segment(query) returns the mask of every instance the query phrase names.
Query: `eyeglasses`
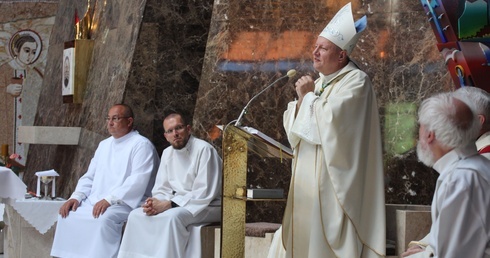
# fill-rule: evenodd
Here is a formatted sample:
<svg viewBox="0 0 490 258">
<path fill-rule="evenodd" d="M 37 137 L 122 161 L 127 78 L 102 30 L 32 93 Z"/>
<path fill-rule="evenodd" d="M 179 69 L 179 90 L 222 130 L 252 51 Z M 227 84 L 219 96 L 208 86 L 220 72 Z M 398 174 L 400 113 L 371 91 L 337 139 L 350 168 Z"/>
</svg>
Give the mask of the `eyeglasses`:
<svg viewBox="0 0 490 258">
<path fill-rule="evenodd" d="M 186 125 L 180 125 L 176 126 L 174 129 L 170 129 L 166 131 L 164 131 L 164 134 L 172 134 L 174 132 L 182 132 L 186 127 Z"/>
<path fill-rule="evenodd" d="M 119 117 L 115 116 L 113 117 L 107 117 L 105 118 L 106 122 L 108 122 L 112 121 L 116 123 L 120 122 L 121 119 L 126 118 L 130 118 L 128 117 Z"/>
</svg>

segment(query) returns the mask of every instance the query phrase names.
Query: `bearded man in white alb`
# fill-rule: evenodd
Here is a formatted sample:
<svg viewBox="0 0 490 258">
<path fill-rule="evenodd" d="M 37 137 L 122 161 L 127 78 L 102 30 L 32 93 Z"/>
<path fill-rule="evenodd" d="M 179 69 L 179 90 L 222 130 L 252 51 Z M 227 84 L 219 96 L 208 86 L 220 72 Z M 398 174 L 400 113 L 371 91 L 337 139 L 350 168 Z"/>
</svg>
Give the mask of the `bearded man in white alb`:
<svg viewBox="0 0 490 258">
<path fill-rule="evenodd" d="M 119 103 L 111 108 L 106 118 L 108 131 L 112 136 L 102 141 L 98 147 L 86 173 L 79 179 L 76 189 L 69 199 L 60 209 L 51 255 L 55 257 L 73 258 L 105 258 L 116 257 L 120 243 L 123 224 L 126 220 L 131 210 L 139 206 L 146 197 L 150 195 L 159 163 L 158 155 L 152 143 L 133 129 L 134 116 L 130 107 Z"/>
<path fill-rule="evenodd" d="M 350 2 L 338 12 L 318 37 L 313 53 L 313 66 L 320 74 L 320 78 L 314 82 L 311 76 L 303 76 L 295 84 L 298 100 L 289 103 L 288 108 L 284 114 L 284 126 L 294 154 L 292 166 L 292 175 L 282 229 L 282 242 L 286 251 L 286 257 L 314 258 L 323 257 L 385 257 L 385 213 L 383 168 L 380 129 L 377 103 L 370 79 L 349 57 L 360 35 L 367 25 L 366 16 L 354 23 Z M 277 242 L 279 238 L 277 232 L 268 257 L 282 257 L 278 252 Z"/>
<path fill-rule="evenodd" d="M 476 146 L 479 153 L 484 156 L 488 159 L 490 159 L 490 93 L 480 88 L 468 86 L 457 89 L 454 93 L 454 96 L 464 101 L 473 111 L 478 117 L 481 127 L 478 137 L 476 141 Z"/>
<path fill-rule="evenodd" d="M 490 213 L 488 209 L 490 205 L 490 160 L 478 154 L 474 141 L 480 129 L 480 125 L 476 116 L 466 104 L 449 93 L 443 93 L 423 101 L 419 110 L 419 141 L 417 147 L 418 158 L 426 165 L 432 167 L 440 174 L 438 178 L 431 208 L 432 225 L 429 234 L 423 239 L 419 241 L 412 241 L 402 257 L 425 257 L 456 258 L 471 257 L 486 258 L 490 257 Z"/>
<path fill-rule="evenodd" d="M 123 258 L 163 257 L 180 258 L 200 257 L 201 250 L 186 250 L 190 236 L 189 225 L 221 221 L 221 187 L 222 161 L 214 147 L 205 141 L 196 138 L 191 135 L 191 128 L 182 114 L 173 113 L 165 117 L 163 124 L 165 138 L 172 146 L 165 149 L 162 155 L 155 185 L 152 191 L 153 197 L 147 199 L 143 206 L 131 212 L 127 224 L 118 257 Z"/>
</svg>

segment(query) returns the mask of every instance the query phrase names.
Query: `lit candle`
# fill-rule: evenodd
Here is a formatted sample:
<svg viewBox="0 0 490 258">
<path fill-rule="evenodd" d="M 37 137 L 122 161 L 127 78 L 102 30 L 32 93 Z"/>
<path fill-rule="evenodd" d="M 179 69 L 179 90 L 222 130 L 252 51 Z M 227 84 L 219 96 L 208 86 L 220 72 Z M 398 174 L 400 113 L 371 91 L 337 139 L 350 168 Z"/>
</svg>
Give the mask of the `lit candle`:
<svg viewBox="0 0 490 258">
<path fill-rule="evenodd" d="M 1 147 L 1 156 L 7 156 L 8 154 L 8 144 L 2 144 Z"/>
</svg>

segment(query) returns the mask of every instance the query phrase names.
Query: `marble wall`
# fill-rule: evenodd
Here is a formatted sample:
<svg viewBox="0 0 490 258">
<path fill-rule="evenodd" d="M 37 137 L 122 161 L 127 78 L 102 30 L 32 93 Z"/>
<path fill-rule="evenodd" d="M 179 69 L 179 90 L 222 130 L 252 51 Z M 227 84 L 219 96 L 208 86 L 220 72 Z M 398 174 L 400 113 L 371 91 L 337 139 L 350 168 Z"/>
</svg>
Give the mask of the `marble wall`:
<svg viewBox="0 0 490 258">
<path fill-rule="evenodd" d="M 41 170 L 54 169 L 60 174 L 57 192 L 62 196 L 67 197 L 74 188 L 77 180 L 85 171 L 97 145 L 101 140 L 108 136 L 104 119 L 110 106 L 123 100 L 132 60 L 146 1 L 101 1 L 97 4 L 94 18 L 97 28 L 93 33 L 94 45 L 91 68 L 89 73 L 86 92 L 82 104 L 64 104 L 61 94 L 61 67 L 64 42 L 74 40 L 74 21 L 75 9 L 81 18 L 87 9 L 87 1 L 60 1 L 51 35 L 48 60 L 35 122 L 36 126 L 67 126 L 82 127 L 79 146 L 35 145 L 30 146 L 25 181 L 30 189 L 35 189 L 35 182 L 34 173 Z"/>
<path fill-rule="evenodd" d="M 368 26 L 351 57 L 369 74 L 375 86 L 381 118 L 384 138 L 386 186 L 386 203 L 407 203 L 430 204 L 437 175 L 417 161 L 414 151 L 416 132 L 416 111 L 420 101 L 435 92 L 451 90 L 452 86 L 442 59 L 435 45 L 436 42 L 419 1 L 372 0 L 368 1 L 351 1 L 356 19 L 366 14 L 368 18 Z M 237 118 L 249 99 L 274 80 L 293 68 L 299 71 L 297 77 L 312 71 L 311 51 L 317 36 L 332 17 L 347 1 L 245 1 L 221 0 L 214 3 L 213 15 L 194 118 L 195 126 L 207 132 L 203 137 L 216 138 L 212 129 L 215 124 L 225 124 Z M 289 81 L 285 79 L 255 100 L 242 123 L 258 129 L 282 143 L 288 144 L 282 125 L 282 114 L 288 102 L 295 98 L 293 84 L 296 78 Z M 251 156 L 247 183 L 249 187 L 288 188 L 290 168 L 288 163 Z M 271 222 L 281 221 L 284 204 L 276 203 L 248 203 L 248 219 L 268 218 Z"/>
<path fill-rule="evenodd" d="M 35 188 L 34 172 L 53 168 L 60 173 L 56 190 L 62 197 L 68 197 L 75 187 L 78 179 L 86 170 L 99 141 L 109 136 L 105 127 L 105 117 L 110 106 L 117 103 L 126 103 L 133 107 L 136 119 L 135 125 L 141 134 L 152 140 L 160 153 L 168 146 L 163 137 L 162 120 L 165 112 L 171 109 L 185 110 L 191 117 L 194 110 L 210 20 L 212 7 L 212 1 L 207 0 L 187 2 L 177 1 L 99 1 L 92 0 L 91 5 L 96 3 L 94 20 L 98 28 L 93 32 L 94 48 L 85 96 L 82 104 L 63 104 L 60 93 L 61 64 L 63 43 L 74 38 L 73 20 L 75 8 L 81 17 L 87 8 L 87 2 L 77 1 L 60 1 L 55 24 L 51 38 L 50 55 L 47 67 L 48 75 L 43 86 L 43 90 L 35 125 L 42 126 L 71 126 L 82 127 L 79 146 L 35 145 L 31 147 L 25 181 L 31 189 Z"/>
<path fill-rule="evenodd" d="M 292 68 L 298 70 L 298 76 L 312 71 L 311 52 L 316 37 L 330 19 L 347 1 L 275 0 L 259 1 L 243 0 L 143 1 L 99 1 L 95 13 L 98 26 L 94 34 L 95 45 L 87 90 L 82 104 L 62 104 L 59 87 L 63 42 L 71 40 L 74 34 L 71 25 L 75 8 L 82 14 L 87 2 L 60 0 L 49 48 L 49 54 L 35 125 L 54 126 L 78 126 L 83 128 L 79 146 L 34 145 L 30 149 L 26 179 L 30 188 L 35 186 L 34 171 L 55 168 L 60 174 L 57 191 L 65 198 L 73 191 L 77 180 L 85 171 L 99 141 L 108 136 L 103 118 L 111 105 L 119 101 L 134 106 L 138 130 L 153 141 L 160 153 L 167 145 L 162 134 L 162 119 L 165 112 L 173 108 L 185 110 L 193 119 L 194 134 L 209 141 L 221 151 L 221 136 L 214 126 L 226 124 L 237 118 L 250 98 Z M 436 174 L 418 162 L 414 154 L 416 132 L 415 113 L 420 101 L 436 92 L 452 90 L 452 85 L 420 2 L 396 0 L 356 0 L 352 2 L 356 18 L 367 14 L 368 26 L 352 56 L 373 80 L 378 100 L 384 138 L 387 203 L 429 204 L 432 196 Z M 283 144 L 288 144 L 282 125 L 282 114 L 288 102 L 295 98 L 293 80 L 283 79 L 252 103 L 242 125 L 255 127 Z M 249 159 L 248 187 L 288 188 L 291 163 L 252 155 Z M 248 204 L 247 221 L 280 222 L 285 203 L 269 202 Z"/>
<path fill-rule="evenodd" d="M 153 140 L 159 153 L 169 145 L 163 135 L 163 119 L 169 110 L 178 110 L 185 113 L 191 119 L 195 108 L 209 27 L 213 2 L 212 0 L 183 1 L 175 0 L 170 1 L 148 0 L 145 9 L 139 38 L 136 44 L 136 48 L 127 85 L 129 90 L 125 92 L 124 102 L 142 111 L 143 114 L 150 114 L 154 117 L 143 126 L 138 126 L 139 131 Z M 144 91 L 138 90 L 144 86 Z"/>
</svg>

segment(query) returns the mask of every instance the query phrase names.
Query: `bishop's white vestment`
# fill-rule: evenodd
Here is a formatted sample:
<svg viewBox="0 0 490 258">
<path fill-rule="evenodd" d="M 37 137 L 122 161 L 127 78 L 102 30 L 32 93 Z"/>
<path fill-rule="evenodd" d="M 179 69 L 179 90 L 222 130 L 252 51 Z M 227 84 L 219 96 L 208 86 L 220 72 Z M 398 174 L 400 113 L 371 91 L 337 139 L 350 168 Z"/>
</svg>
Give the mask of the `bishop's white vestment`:
<svg viewBox="0 0 490 258">
<path fill-rule="evenodd" d="M 189 227 L 198 224 L 221 221 L 221 195 L 222 161 L 213 146 L 206 142 L 191 136 L 185 147 L 179 150 L 169 147 L 165 149 L 162 155 L 155 185 L 152 191 L 153 197 L 162 200 L 170 200 L 179 206 L 165 211 L 156 215 L 148 216 L 139 208 L 131 212 L 127 223 L 118 258 L 144 258 L 156 257 L 189 258 L 200 257 L 201 250 L 185 250 L 189 243 L 190 232 Z"/>
<path fill-rule="evenodd" d="M 105 258 L 116 257 L 119 248 L 123 223 L 127 220 L 130 211 L 139 206 L 151 193 L 159 163 L 159 157 L 153 145 L 149 140 L 134 130 L 124 136 L 117 139 L 111 136 L 100 143 L 91 161 L 87 172 L 79 179 L 75 191 L 70 198 L 75 198 L 81 203 L 76 211 L 70 211 L 67 217 L 63 219 L 59 214 L 51 255 L 56 257 L 69 258 Z M 112 205 L 98 218 L 94 218 L 92 214 L 93 206 L 102 199 L 106 200 Z"/>
<path fill-rule="evenodd" d="M 297 111 L 297 101 L 290 102 L 284 114 L 284 125 L 290 144 L 294 151 L 294 158 L 292 164 L 292 175 L 282 230 L 282 239 L 286 252 L 286 257 L 307 258 L 330 257 L 382 257 L 385 253 L 385 213 L 384 180 L 380 128 L 377 103 L 370 79 L 351 61 L 346 67 L 329 76 L 322 76 L 316 82 L 315 92 L 307 93 Z"/>
</svg>

